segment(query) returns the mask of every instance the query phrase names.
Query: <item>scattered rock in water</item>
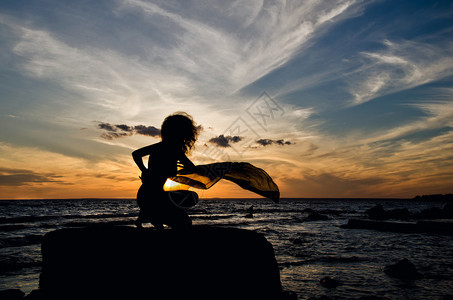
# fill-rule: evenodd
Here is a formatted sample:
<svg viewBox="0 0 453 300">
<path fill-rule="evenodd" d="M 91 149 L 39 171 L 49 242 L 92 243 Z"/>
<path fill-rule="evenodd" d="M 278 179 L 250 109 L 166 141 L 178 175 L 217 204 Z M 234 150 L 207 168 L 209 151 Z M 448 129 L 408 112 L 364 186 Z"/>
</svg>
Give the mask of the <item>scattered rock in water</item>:
<svg viewBox="0 0 453 300">
<path fill-rule="evenodd" d="M 409 280 L 418 279 L 422 277 L 423 275 L 417 271 L 415 265 L 406 258 L 405 258 L 394 264 L 385 266 L 384 268 L 384 272 L 389 276 L 405 280 Z"/>
<path fill-rule="evenodd" d="M 306 221 L 313 221 L 324 220 L 328 220 L 329 218 L 328 216 L 324 215 L 321 214 L 317 212 L 312 212 L 314 213 L 309 214 L 307 218 L 306 217 Z"/>
<path fill-rule="evenodd" d="M 342 214 L 344 212 L 340 210 L 326 209 L 324 209 L 320 211 L 320 213 L 325 214 L 333 215 L 338 216 Z"/>
<path fill-rule="evenodd" d="M 416 219 L 440 219 L 444 218 L 444 214 L 443 210 L 437 207 L 433 207 L 425 209 L 418 213 L 416 213 L 412 216 Z"/>
<path fill-rule="evenodd" d="M 443 209 L 444 217 L 449 219 L 453 219 L 453 203 L 447 203 L 444 207 Z"/>
<path fill-rule="evenodd" d="M 453 203 L 447 203 L 442 209 L 437 207 L 434 207 L 428 208 L 418 213 L 414 214 L 413 218 L 422 219 L 453 219 Z"/>
<path fill-rule="evenodd" d="M 453 200 L 453 194 L 435 194 L 431 195 L 423 195 L 421 196 L 417 195 L 417 196 L 413 198 L 413 200 L 418 201 L 432 201 L 441 202 L 439 201 L 452 202 Z"/>
<path fill-rule="evenodd" d="M 445 204 L 444 208 L 442 209 L 446 218 L 449 219 L 453 219 L 453 203 L 450 202 L 450 203 Z"/>
<path fill-rule="evenodd" d="M 300 238 L 294 238 L 293 240 L 292 238 L 292 243 L 297 245 L 302 244 L 305 242 L 306 241 L 304 241 Z"/>
<path fill-rule="evenodd" d="M 248 218 L 252 218 L 254 217 L 253 212 L 254 214 L 254 205 L 252 205 L 246 210 L 247 214 L 243 217 Z"/>
<path fill-rule="evenodd" d="M 387 219 L 387 215 L 382 205 L 380 204 L 378 204 L 373 207 L 365 211 L 365 214 L 367 214 L 369 218 L 376 220 L 383 220 Z"/>
<path fill-rule="evenodd" d="M 387 211 L 388 218 L 393 219 L 403 220 L 407 220 L 410 219 L 411 215 L 411 214 L 407 208 L 402 208 L 400 209 L 395 209 Z"/>
<path fill-rule="evenodd" d="M 301 211 L 304 213 L 312 213 L 315 211 L 313 209 L 309 208 L 305 208 L 305 209 Z"/>
<path fill-rule="evenodd" d="M 320 279 L 320 283 L 323 287 L 331 289 L 331 288 L 335 288 L 342 284 L 339 281 L 328 276 L 326 276 Z"/>
<path fill-rule="evenodd" d="M 339 227 L 346 229 L 366 229 L 384 231 L 392 232 L 411 233 L 431 233 L 453 235 L 453 222 L 449 222 L 419 221 L 417 223 L 411 222 L 400 222 L 378 221 L 355 219 L 349 219 L 347 224 L 342 225 Z"/>
<path fill-rule="evenodd" d="M 407 220 L 411 217 L 411 214 L 407 208 L 396 209 L 390 210 L 385 210 L 381 204 L 378 204 L 373 207 L 365 211 L 365 215 L 366 213 L 370 219 L 377 220 L 386 220 L 390 219 Z"/>
<path fill-rule="evenodd" d="M 0 299 L 5 300 L 10 300 L 23 299 L 25 295 L 26 294 L 19 289 L 6 289 L 8 290 L 4 290 L 0 291 Z"/>
</svg>

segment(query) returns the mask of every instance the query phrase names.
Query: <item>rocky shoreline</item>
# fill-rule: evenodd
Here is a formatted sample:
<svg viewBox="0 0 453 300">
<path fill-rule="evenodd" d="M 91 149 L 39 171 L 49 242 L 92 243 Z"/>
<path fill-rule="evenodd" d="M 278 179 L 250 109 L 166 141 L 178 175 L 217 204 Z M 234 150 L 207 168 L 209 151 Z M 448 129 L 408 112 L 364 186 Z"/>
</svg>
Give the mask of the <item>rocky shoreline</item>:
<svg viewBox="0 0 453 300">
<path fill-rule="evenodd" d="M 364 212 L 367 217 L 368 215 L 368 219 L 349 219 L 347 224 L 342 225 L 341 228 L 350 229 L 367 229 L 394 232 L 407 233 L 429 233 L 453 235 L 453 203 L 448 202 L 442 209 L 436 207 L 428 208 L 420 212 L 412 213 L 406 208 L 401 209 L 385 210 L 381 204 L 378 204 Z"/>
</svg>

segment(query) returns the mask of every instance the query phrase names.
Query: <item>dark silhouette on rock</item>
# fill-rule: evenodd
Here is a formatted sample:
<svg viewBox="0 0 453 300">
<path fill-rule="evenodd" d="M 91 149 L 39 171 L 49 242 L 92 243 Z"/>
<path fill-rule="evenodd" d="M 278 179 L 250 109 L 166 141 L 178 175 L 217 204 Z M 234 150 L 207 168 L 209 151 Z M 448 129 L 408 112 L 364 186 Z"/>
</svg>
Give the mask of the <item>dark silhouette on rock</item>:
<svg viewBox="0 0 453 300">
<path fill-rule="evenodd" d="M 232 181 L 242 188 L 256 193 L 278 203 L 280 196 L 278 187 L 269 175 L 262 169 L 258 168 L 247 162 L 221 162 L 204 165 L 194 165 L 187 156 L 196 141 L 198 128 L 190 115 L 181 112 L 168 116 L 164 121 L 160 129 L 162 141 L 158 143 L 143 147 L 132 152 L 133 159 L 141 171 L 142 184 L 137 193 L 137 202 L 140 209 L 139 216 L 136 221 L 136 226 L 142 228 L 142 223 L 149 222 L 162 231 L 164 224 L 176 229 L 186 229 L 190 227 L 192 222 L 185 209 L 194 206 L 198 201 L 198 194 L 192 191 L 184 190 L 186 188 L 193 187 L 199 189 L 208 189 L 221 179 Z M 166 182 L 180 183 L 179 190 L 165 190 Z M 148 156 L 148 167 L 144 166 L 143 159 Z M 251 211 L 245 217 L 253 218 L 253 206 Z"/>
<path fill-rule="evenodd" d="M 385 266 L 384 268 L 384 272 L 389 276 L 405 280 L 412 280 L 420 278 L 424 276 L 418 272 L 414 264 L 410 262 L 406 257 L 395 264 Z"/>
<path fill-rule="evenodd" d="M 261 234 L 241 229 L 195 226 L 185 231 L 145 229 L 139 230 L 131 227 L 109 226 L 92 226 L 94 227 L 63 229 L 45 234 L 42 245 L 43 262 L 40 280 L 40 291 L 46 299 L 135 299 L 144 296 L 150 299 L 291 299 L 289 293 L 282 293 L 279 271 L 272 246 Z"/>
<path fill-rule="evenodd" d="M 341 283 L 341 282 L 328 276 L 326 276 L 320 279 L 320 283 L 323 287 L 331 289 L 331 288 L 335 288 L 342 284 Z"/>
<path fill-rule="evenodd" d="M 142 184 L 137 193 L 137 202 L 140 208 L 140 213 L 136 223 L 137 227 L 141 227 L 143 222 L 151 222 L 157 229 L 162 229 L 164 224 L 168 225 L 174 228 L 185 228 L 190 227 L 192 223 L 190 218 L 183 208 L 178 205 L 181 201 L 192 200 L 191 203 L 196 203 L 198 200 L 198 196 L 195 192 L 189 191 L 178 191 L 177 193 L 170 191 L 164 191 L 164 185 L 168 178 L 176 176 L 178 165 L 187 168 L 192 168 L 195 166 L 187 157 L 197 138 L 197 127 L 190 115 L 183 113 L 176 113 L 167 117 L 164 121 L 161 128 L 161 133 L 162 141 L 158 143 L 135 150 L 132 154 L 134 160 L 142 173 L 141 178 Z M 148 168 L 145 167 L 142 157 L 149 156 L 148 164 Z"/>
</svg>

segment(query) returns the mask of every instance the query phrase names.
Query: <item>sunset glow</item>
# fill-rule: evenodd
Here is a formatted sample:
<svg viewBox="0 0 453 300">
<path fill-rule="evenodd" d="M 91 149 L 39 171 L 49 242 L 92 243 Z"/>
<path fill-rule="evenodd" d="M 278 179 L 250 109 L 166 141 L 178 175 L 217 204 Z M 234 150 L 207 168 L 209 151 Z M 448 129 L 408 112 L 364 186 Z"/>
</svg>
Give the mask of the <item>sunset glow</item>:
<svg viewBox="0 0 453 300">
<path fill-rule="evenodd" d="M 164 185 L 164 190 L 167 191 L 183 190 L 187 190 L 189 187 L 186 185 L 181 184 L 173 181 L 169 179 L 168 178 Z"/>
<path fill-rule="evenodd" d="M 173 112 L 184 111 L 192 115 L 201 132 L 190 157 L 196 165 L 224 161 L 244 161 L 266 170 L 279 186 L 282 197 L 412 197 L 423 194 L 453 193 L 453 34 L 451 1 L 249 1 L 177 2 L 132 0 L 122 1 L 98 1 L 91 6 L 85 2 L 59 1 L 2 1 L 0 16 L 0 199 L 43 198 L 134 198 L 140 185 L 139 172 L 130 155 L 133 150 L 160 141 L 159 130 L 163 119 Z M 201 197 L 237 198 L 258 196 L 222 180 L 209 190 L 199 191 Z M 169 182 L 166 189 L 181 188 Z"/>
</svg>

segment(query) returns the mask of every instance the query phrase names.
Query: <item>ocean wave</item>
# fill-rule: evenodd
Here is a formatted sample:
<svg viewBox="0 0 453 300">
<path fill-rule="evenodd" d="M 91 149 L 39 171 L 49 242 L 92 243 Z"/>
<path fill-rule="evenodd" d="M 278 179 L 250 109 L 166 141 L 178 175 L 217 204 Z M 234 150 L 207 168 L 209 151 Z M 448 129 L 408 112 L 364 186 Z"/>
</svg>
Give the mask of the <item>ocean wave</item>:
<svg viewBox="0 0 453 300">
<path fill-rule="evenodd" d="M 102 214 L 97 214 L 77 215 L 70 215 L 62 216 L 62 218 L 69 219 L 76 219 L 74 218 L 81 219 L 97 219 L 116 218 L 122 218 L 137 217 L 139 213 L 104 213 Z"/>
<path fill-rule="evenodd" d="M 41 261 L 39 260 L 30 259 L 30 258 L 26 259 L 19 257 L 10 257 L 7 259 L 2 259 L 0 262 L 0 275 L 9 273 L 19 271 L 26 268 L 37 268 L 41 267 Z"/>
<path fill-rule="evenodd" d="M 233 218 L 238 216 L 234 214 L 223 215 L 221 214 L 217 215 L 190 215 L 191 219 L 196 220 L 215 220 L 228 219 Z"/>
<path fill-rule="evenodd" d="M 29 223 L 33 223 L 47 221 L 52 221 L 66 219 L 97 219 L 118 218 L 122 218 L 137 217 L 139 213 L 104 213 L 102 214 L 98 214 L 76 215 L 70 215 L 72 214 L 66 215 L 56 216 L 52 215 L 32 216 L 8 217 L 0 217 L 0 224 L 8 224 Z"/>
<path fill-rule="evenodd" d="M 8 232 L 20 230 L 30 227 L 26 225 L 17 224 L 13 224 L 15 225 L 0 225 L 0 232 Z"/>
<path fill-rule="evenodd" d="M 0 239 L 0 248 L 15 247 L 29 246 L 30 245 L 37 244 L 41 243 L 42 237 L 42 235 L 36 234 L 33 234 L 24 236 L 16 237 L 8 237 Z"/>
<path fill-rule="evenodd" d="M 21 216 L 19 217 L 0 217 L 0 224 L 6 224 L 25 223 L 31 223 L 50 220 L 60 218 L 59 216 Z"/>
<path fill-rule="evenodd" d="M 68 222 L 61 225 L 64 227 L 83 227 L 97 225 L 115 225 L 113 226 L 122 225 L 132 225 L 134 224 L 134 220 L 113 220 L 111 221 L 107 221 L 103 222 L 103 221 L 98 222 L 82 221 Z"/>
<path fill-rule="evenodd" d="M 344 263 L 351 263 L 364 261 L 364 259 L 360 257 L 356 256 L 322 256 L 318 257 L 312 257 L 302 260 L 301 260 L 286 262 L 279 263 L 279 267 L 283 268 L 287 268 L 289 267 L 306 265 L 310 264 L 325 263 L 331 264 Z"/>
</svg>

